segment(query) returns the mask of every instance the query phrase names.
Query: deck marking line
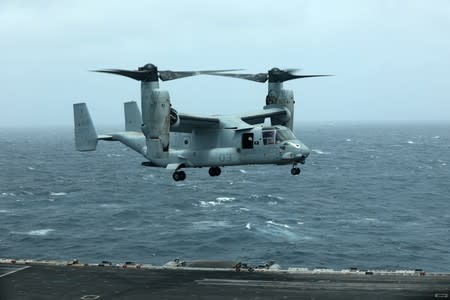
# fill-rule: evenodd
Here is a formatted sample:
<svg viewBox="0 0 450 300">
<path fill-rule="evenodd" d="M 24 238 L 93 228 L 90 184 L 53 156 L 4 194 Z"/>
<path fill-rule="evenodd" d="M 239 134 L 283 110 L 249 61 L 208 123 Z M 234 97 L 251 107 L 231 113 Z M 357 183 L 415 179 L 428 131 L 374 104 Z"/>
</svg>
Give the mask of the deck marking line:
<svg viewBox="0 0 450 300">
<path fill-rule="evenodd" d="M 4 274 L 2 274 L 1 273 L 0 278 L 2 277 L 5 277 L 14 273 L 30 268 L 32 266 L 24 266 L 26 267 L 15 269 L 17 270 L 13 270 Z"/>
</svg>

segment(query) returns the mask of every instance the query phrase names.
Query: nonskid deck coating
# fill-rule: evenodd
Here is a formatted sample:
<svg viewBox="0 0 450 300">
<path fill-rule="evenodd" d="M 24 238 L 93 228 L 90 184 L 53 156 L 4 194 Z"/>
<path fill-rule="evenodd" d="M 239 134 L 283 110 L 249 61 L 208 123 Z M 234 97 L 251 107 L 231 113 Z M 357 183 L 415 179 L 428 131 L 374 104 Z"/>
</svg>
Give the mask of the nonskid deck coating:
<svg viewBox="0 0 450 300">
<path fill-rule="evenodd" d="M 355 298 L 374 299 L 447 299 L 450 294 L 450 273 L 428 273 L 412 271 L 369 271 L 345 270 L 339 271 L 320 269 L 312 270 L 292 268 L 287 270 L 256 269 L 252 272 L 242 268 L 238 273 L 235 268 L 198 268 L 167 266 L 135 265 L 87 265 L 70 262 L 50 262 L 20 261 L 13 264 L 2 261 L 0 265 L 0 299 L 138 299 L 300 299 L 351 299 Z"/>
</svg>

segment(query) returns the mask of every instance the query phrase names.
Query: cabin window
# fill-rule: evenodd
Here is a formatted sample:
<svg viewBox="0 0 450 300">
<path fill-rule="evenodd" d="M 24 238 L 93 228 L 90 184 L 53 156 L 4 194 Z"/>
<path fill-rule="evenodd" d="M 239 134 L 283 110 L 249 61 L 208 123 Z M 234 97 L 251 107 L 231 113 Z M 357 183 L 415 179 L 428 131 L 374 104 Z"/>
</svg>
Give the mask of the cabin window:
<svg viewBox="0 0 450 300">
<path fill-rule="evenodd" d="M 275 143 L 275 137 L 276 133 L 275 130 L 267 130 L 262 132 L 263 141 L 264 145 L 273 144 Z"/>
<path fill-rule="evenodd" d="M 254 134 L 252 133 L 243 133 L 242 136 L 242 148 L 245 149 L 249 149 L 253 148 L 254 136 Z"/>
</svg>

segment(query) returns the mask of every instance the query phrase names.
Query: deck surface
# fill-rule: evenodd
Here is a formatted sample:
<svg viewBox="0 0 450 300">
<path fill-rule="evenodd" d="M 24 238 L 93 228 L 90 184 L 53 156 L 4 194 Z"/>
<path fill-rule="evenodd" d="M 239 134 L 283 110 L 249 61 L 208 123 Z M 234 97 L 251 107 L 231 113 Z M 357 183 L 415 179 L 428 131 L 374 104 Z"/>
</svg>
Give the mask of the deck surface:
<svg viewBox="0 0 450 300">
<path fill-rule="evenodd" d="M 261 272 L 210 270 L 190 270 L 186 268 L 172 269 L 147 269 L 89 266 L 91 267 L 32 264 L 23 265 L 0 264 L 0 299 L 132 299 L 450 299 L 450 274 L 442 275 L 394 275 L 328 274 L 312 273 Z"/>
</svg>

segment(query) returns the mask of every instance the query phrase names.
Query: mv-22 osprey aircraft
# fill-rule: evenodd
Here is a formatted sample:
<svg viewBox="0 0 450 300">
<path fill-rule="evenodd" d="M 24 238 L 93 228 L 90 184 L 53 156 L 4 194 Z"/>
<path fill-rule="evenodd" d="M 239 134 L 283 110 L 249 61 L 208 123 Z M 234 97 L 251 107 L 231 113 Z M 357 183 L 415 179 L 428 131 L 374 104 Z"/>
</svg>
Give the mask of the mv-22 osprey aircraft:
<svg viewBox="0 0 450 300">
<path fill-rule="evenodd" d="M 234 70 L 188 71 L 162 71 L 152 64 L 148 64 L 135 70 L 106 69 L 94 71 L 125 76 L 141 82 L 141 113 L 135 101 L 124 103 L 125 117 L 125 131 L 101 135 L 97 134 L 85 103 L 74 104 L 75 145 L 77 151 L 92 151 L 96 149 L 98 140 L 111 141 L 118 141 L 144 156 L 147 160 L 141 165 L 152 167 L 162 167 L 173 171 L 173 179 L 180 182 L 186 178 L 186 174 L 182 169 L 196 167 L 209 167 L 209 176 L 218 176 L 222 173 L 220 167 L 237 165 L 262 164 L 292 165 L 291 175 L 300 175 L 300 169 L 296 165 L 304 163 L 310 152 L 309 148 L 293 135 L 294 100 L 293 91 L 283 89 L 283 82 L 294 79 L 325 76 L 330 75 L 293 75 L 294 69 L 282 70 L 274 67 L 266 73 L 250 74 L 226 73 Z M 268 92 L 265 105 L 262 110 L 247 114 L 206 117 L 180 113 L 172 108 L 168 91 L 159 89 L 159 80 L 167 81 L 202 74 L 239 78 L 263 83 L 268 81 Z"/>
</svg>

